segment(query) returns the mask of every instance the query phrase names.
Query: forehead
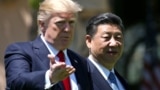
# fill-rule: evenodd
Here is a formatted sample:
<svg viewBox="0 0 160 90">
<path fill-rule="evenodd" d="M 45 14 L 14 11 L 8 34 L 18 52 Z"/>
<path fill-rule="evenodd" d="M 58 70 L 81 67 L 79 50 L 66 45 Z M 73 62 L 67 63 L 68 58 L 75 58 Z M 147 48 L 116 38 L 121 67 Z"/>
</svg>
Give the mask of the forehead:
<svg viewBox="0 0 160 90">
<path fill-rule="evenodd" d="M 122 35 L 122 32 L 118 26 L 117 25 L 109 24 L 100 24 L 102 25 L 98 25 L 97 28 L 97 32 L 108 32 L 117 33 L 121 33 Z"/>
</svg>

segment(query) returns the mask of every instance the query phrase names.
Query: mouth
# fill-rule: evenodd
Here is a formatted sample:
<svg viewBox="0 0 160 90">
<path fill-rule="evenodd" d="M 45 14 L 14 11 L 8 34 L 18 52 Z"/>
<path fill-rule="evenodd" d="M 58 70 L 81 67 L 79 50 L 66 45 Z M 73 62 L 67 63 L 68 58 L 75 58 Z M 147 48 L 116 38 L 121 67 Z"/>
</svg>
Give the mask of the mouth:
<svg viewBox="0 0 160 90">
<path fill-rule="evenodd" d="M 116 51 L 108 51 L 107 53 L 110 55 L 117 55 L 119 53 Z"/>
<path fill-rule="evenodd" d="M 71 37 L 67 36 L 63 36 L 65 37 L 62 37 L 62 39 L 69 39 Z"/>
<path fill-rule="evenodd" d="M 71 38 L 68 36 L 64 36 L 60 38 L 64 41 L 67 41 Z"/>
</svg>

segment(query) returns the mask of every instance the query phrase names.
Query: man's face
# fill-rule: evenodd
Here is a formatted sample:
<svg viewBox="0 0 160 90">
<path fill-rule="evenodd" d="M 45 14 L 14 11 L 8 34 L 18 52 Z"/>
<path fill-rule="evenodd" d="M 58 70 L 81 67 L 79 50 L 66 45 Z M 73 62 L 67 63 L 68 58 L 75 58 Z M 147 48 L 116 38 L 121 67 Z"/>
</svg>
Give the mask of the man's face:
<svg viewBox="0 0 160 90">
<path fill-rule="evenodd" d="M 90 52 L 96 60 L 98 60 L 97 62 L 101 63 L 102 65 L 109 66 L 113 67 L 117 61 L 120 57 L 123 51 L 123 36 L 121 31 L 116 25 L 104 24 L 103 25 L 99 25 L 97 28 L 97 31 L 95 35 L 91 38 L 90 36 L 86 36 L 87 44 L 88 48 L 90 48 Z"/>
<path fill-rule="evenodd" d="M 45 21 L 43 34 L 46 41 L 53 45 L 56 49 L 61 50 L 68 48 L 71 42 L 73 37 L 75 20 L 76 18 L 75 19 L 75 14 L 71 13 L 59 13 L 55 14 L 52 14 L 54 15 L 50 18 L 49 19 L 46 23 Z"/>
</svg>

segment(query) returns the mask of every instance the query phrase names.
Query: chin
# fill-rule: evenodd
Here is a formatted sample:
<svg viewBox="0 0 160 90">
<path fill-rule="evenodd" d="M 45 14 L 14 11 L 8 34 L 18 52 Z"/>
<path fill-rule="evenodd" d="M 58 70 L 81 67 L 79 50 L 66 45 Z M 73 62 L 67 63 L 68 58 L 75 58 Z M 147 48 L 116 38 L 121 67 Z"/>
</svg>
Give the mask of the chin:
<svg viewBox="0 0 160 90">
<path fill-rule="evenodd" d="M 63 50 L 68 48 L 68 45 L 61 44 L 64 45 L 60 47 L 62 51 Z"/>
</svg>

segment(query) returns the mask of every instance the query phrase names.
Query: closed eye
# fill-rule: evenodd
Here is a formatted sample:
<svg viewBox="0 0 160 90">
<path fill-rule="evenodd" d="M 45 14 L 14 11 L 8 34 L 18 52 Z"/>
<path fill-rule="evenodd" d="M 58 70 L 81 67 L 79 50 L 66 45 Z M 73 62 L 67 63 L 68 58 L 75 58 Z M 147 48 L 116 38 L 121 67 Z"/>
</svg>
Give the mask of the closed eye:
<svg viewBox="0 0 160 90">
<path fill-rule="evenodd" d="M 71 26 L 73 26 L 75 22 L 76 21 L 73 20 L 69 21 L 59 21 L 55 23 L 58 27 L 64 27 L 67 23 Z"/>
<path fill-rule="evenodd" d="M 122 40 L 123 36 L 122 38 L 122 35 L 117 35 L 115 38 L 118 40 Z"/>
<path fill-rule="evenodd" d="M 55 23 L 58 27 L 65 25 L 65 21 L 59 21 Z"/>
<path fill-rule="evenodd" d="M 109 39 L 112 37 L 108 36 L 105 36 L 101 38 L 104 38 L 105 41 L 111 40 Z"/>
<path fill-rule="evenodd" d="M 71 20 L 73 21 L 69 21 L 69 25 L 73 26 L 75 23 L 75 21 Z"/>
</svg>

